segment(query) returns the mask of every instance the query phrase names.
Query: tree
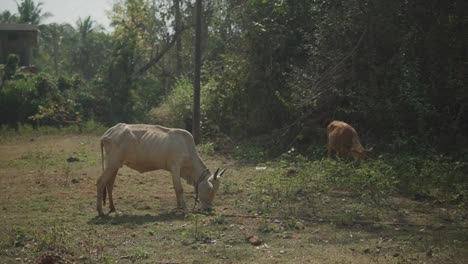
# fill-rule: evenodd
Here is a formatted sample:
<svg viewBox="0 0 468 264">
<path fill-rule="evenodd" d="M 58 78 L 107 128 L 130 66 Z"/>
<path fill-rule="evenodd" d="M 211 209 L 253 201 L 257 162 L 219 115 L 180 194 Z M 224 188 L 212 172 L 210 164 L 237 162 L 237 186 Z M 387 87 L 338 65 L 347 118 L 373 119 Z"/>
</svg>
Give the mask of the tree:
<svg viewBox="0 0 468 264">
<path fill-rule="evenodd" d="M 182 70 L 182 58 L 181 60 L 182 46 L 181 38 L 180 34 L 177 34 L 176 43 L 176 74 L 177 76 L 181 74 Z M 182 24 L 180 8 L 180 0 L 173 0 L 174 9 L 175 17 L 174 21 L 175 25 L 175 32 L 180 32 L 182 28 Z"/>
<path fill-rule="evenodd" d="M 44 13 L 43 12 L 41 7 L 43 3 L 38 1 L 37 5 L 33 0 L 23 0 L 19 3 L 17 3 L 17 7 L 19 16 L 18 21 L 20 23 L 26 23 L 34 25 L 38 25 L 45 19 L 51 16 L 52 16 L 52 14 L 48 12 Z"/>
<path fill-rule="evenodd" d="M 17 14 L 11 14 L 10 11 L 6 10 L 0 14 L 0 23 L 16 23 L 18 19 L 19 18 L 15 15 Z"/>
<path fill-rule="evenodd" d="M 77 20 L 76 25 L 78 33 L 78 44 L 77 57 L 76 61 L 78 70 L 85 79 L 90 79 L 93 73 L 92 70 L 94 69 L 89 64 L 91 52 L 92 47 L 89 39 L 91 34 L 102 29 L 98 24 L 96 27 L 96 22 L 89 16 L 84 19 L 80 18 Z"/>
<path fill-rule="evenodd" d="M 67 24 L 63 24 L 51 23 L 42 27 L 41 33 L 41 37 L 45 44 L 43 48 L 45 52 L 49 53 L 52 57 L 53 65 L 53 71 L 57 77 L 60 71 L 61 53 L 61 48 L 64 38 L 68 37 L 66 31 L 72 27 Z"/>
<path fill-rule="evenodd" d="M 196 0 L 196 20 L 195 24 L 196 30 L 195 38 L 194 61 L 194 74 L 193 97 L 193 103 L 192 132 L 194 139 L 197 144 L 201 141 L 200 128 L 200 86 L 201 64 L 201 42 L 202 34 L 201 30 L 202 12 L 202 0 Z"/>
</svg>

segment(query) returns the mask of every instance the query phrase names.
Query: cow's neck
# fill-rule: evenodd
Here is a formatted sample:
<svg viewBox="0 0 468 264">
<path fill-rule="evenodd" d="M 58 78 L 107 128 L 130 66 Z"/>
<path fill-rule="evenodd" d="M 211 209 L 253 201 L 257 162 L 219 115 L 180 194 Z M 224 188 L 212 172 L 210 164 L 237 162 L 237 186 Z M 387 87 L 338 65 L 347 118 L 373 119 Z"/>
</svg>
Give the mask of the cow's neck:
<svg viewBox="0 0 468 264">
<path fill-rule="evenodd" d="M 191 162 L 191 166 L 186 168 L 182 168 L 181 173 L 182 178 L 186 180 L 188 184 L 194 185 L 198 182 L 200 177 L 202 177 L 202 176 L 207 168 L 207 167 L 203 162 L 201 159 L 197 158 Z"/>
<path fill-rule="evenodd" d="M 194 167 L 192 177 L 193 180 L 194 178 L 194 182 L 191 184 L 195 184 L 195 183 L 200 181 L 200 177 L 201 177 L 206 173 L 207 167 L 199 158 L 197 162 L 194 162 Z"/>
</svg>

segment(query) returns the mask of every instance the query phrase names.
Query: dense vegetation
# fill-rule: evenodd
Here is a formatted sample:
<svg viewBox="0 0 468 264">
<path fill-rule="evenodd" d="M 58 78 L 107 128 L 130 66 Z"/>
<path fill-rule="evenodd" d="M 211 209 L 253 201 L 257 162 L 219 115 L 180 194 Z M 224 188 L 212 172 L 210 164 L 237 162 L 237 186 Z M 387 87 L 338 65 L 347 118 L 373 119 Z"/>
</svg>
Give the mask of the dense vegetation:
<svg viewBox="0 0 468 264">
<path fill-rule="evenodd" d="M 381 188 L 386 192 L 403 188 L 415 190 L 425 182 L 428 190 L 442 183 L 459 199 L 466 199 L 467 181 L 465 176 L 468 141 L 468 99 L 467 2 L 463 0 L 445 1 L 386 1 L 380 0 L 350 1 L 266 0 L 221 1 L 204 1 L 202 40 L 203 57 L 201 98 L 202 132 L 205 138 L 216 139 L 254 140 L 260 147 L 277 154 L 293 149 L 313 160 L 324 156 L 325 126 L 333 119 L 345 120 L 357 129 L 365 145 L 375 145 L 374 162 L 356 170 L 354 179 L 374 177 L 385 181 Z M 39 25 L 41 44 L 34 52 L 34 62 L 41 70 L 40 75 L 29 75 L 18 70 L 18 58 L 12 55 L 2 69 L 2 82 L 0 90 L 0 124 L 16 127 L 21 124 L 65 126 L 80 124 L 90 120 L 109 125 L 119 122 L 145 122 L 189 128 L 191 124 L 194 32 L 194 2 L 184 0 L 159 1 L 137 0 L 118 1 L 112 8 L 112 32 L 106 32 L 89 17 L 79 19 L 75 25 L 41 23 L 49 14 L 42 11 L 40 3 L 25 0 L 18 3 L 18 15 L 3 11 L 0 17 L 2 23 L 20 22 Z M 307 164 L 315 168 L 330 165 L 326 162 Z M 253 154 L 263 153 L 254 148 Z"/>
</svg>

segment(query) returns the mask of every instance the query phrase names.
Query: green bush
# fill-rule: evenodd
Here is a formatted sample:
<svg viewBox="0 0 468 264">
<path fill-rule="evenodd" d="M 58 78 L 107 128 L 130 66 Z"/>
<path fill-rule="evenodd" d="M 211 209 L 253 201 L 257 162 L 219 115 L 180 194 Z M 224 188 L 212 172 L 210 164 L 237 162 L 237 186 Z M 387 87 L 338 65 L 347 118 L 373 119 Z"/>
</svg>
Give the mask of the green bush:
<svg viewBox="0 0 468 264">
<path fill-rule="evenodd" d="M 154 123 L 158 123 L 167 126 L 171 127 L 186 128 L 186 121 L 191 118 L 192 109 L 193 101 L 193 95 L 192 84 L 188 77 L 184 76 L 179 79 L 170 94 L 165 98 L 164 103 L 157 108 L 152 111 L 151 116 Z"/>
<path fill-rule="evenodd" d="M 16 123 L 21 123 L 28 122 L 28 117 L 37 112 L 39 104 L 37 98 L 38 94 L 33 79 L 20 79 L 18 80 L 8 80 L 0 91 L 0 124 L 5 124 L 16 127 Z"/>
<path fill-rule="evenodd" d="M 19 59 L 18 55 L 14 54 L 9 54 L 7 58 L 7 61 L 3 70 L 4 72 L 3 77 L 3 81 L 10 79 L 14 76 L 17 70 L 19 63 Z"/>
<path fill-rule="evenodd" d="M 417 194 L 431 195 L 443 200 L 449 199 L 449 196 L 460 194 L 467 190 L 468 179 L 465 176 L 468 170 L 468 164 L 463 162 L 455 161 L 442 156 L 423 157 L 413 156 L 404 156 L 396 158 L 389 158 L 385 161 L 390 164 L 394 169 L 394 173 L 399 180 L 398 188 L 401 193 L 410 195 Z"/>
<path fill-rule="evenodd" d="M 44 126 L 64 126 L 77 125 L 79 128 L 82 120 L 93 120 L 96 115 L 98 103 L 93 88 L 86 84 L 77 76 L 70 77 L 62 76 L 55 78 L 45 74 L 40 74 L 35 76 L 29 75 L 11 79 L 6 81 L 0 91 L 0 125 L 6 125 L 17 128 L 26 123 Z"/>
<path fill-rule="evenodd" d="M 162 84 L 157 78 L 149 76 L 143 79 L 135 81 L 135 88 L 132 92 L 133 101 L 133 111 L 135 120 L 139 122 L 151 122 L 151 118 L 149 114 L 151 109 L 156 105 L 160 103 L 163 95 L 161 90 Z"/>
</svg>

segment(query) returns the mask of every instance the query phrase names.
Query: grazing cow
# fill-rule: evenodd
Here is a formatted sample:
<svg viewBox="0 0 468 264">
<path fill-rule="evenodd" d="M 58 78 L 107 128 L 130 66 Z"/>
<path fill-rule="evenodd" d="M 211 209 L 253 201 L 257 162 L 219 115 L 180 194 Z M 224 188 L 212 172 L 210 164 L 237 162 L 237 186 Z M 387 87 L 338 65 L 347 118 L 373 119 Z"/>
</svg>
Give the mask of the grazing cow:
<svg viewBox="0 0 468 264">
<path fill-rule="evenodd" d="M 195 187 L 196 197 L 196 203 L 199 195 L 202 209 L 211 209 L 214 196 L 220 185 L 220 177 L 226 170 L 217 169 L 213 176 L 199 156 L 192 135 L 185 130 L 164 127 L 155 125 L 137 124 L 127 124 L 119 123 L 105 132 L 101 139 L 101 155 L 104 156 L 103 149 L 105 150 L 106 157 L 102 159 L 103 172 L 97 181 L 97 209 L 99 216 L 104 216 L 101 201 L 105 203 L 106 189 L 108 193 L 110 212 L 115 211 L 112 195 L 114 182 L 119 168 L 125 165 L 141 173 L 161 169 L 171 172 L 178 208 L 186 208 L 183 196 L 183 189 L 180 178 L 182 178 Z"/>
<path fill-rule="evenodd" d="M 330 159 L 332 155 L 332 151 L 336 151 L 336 156 L 340 158 L 344 158 L 352 156 L 356 160 L 361 160 L 367 158 L 367 154 L 369 150 L 364 149 L 360 142 L 358 135 L 353 127 L 348 124 L 344 122 L 338 121 L 333 121 L 327 126 L 328 146 L 328 156 Z"/>
</svg>

